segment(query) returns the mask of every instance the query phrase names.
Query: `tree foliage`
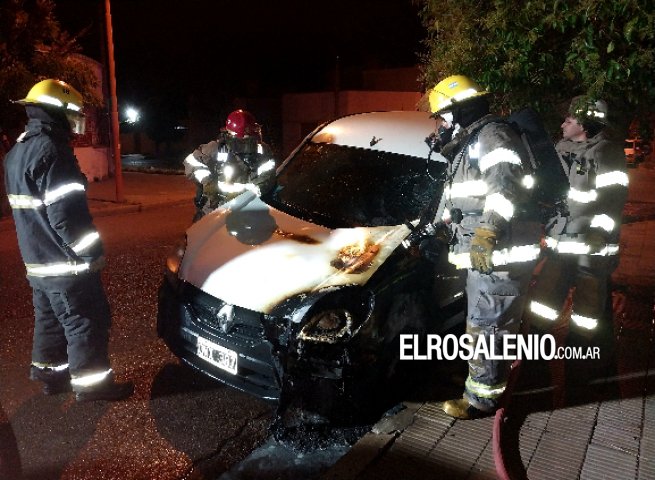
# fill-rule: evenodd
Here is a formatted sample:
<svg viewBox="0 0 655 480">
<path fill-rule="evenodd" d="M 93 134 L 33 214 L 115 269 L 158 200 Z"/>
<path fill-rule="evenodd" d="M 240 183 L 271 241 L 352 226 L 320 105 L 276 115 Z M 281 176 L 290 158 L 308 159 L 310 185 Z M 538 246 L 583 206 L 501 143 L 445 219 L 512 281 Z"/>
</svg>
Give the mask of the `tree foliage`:
<svg viewBox="0 0 655 480">
<path fill-rule="evenodd" d="M 424 83 L 429 86 L 452 74 L 464 74 L 474 79 L 494 93 L 498 108 L 505 112 L 526 105 L 531 105 L 543 114 L 549 126 L 558 125 L 565 107 L 573 96 L 582 95 L 605 100 L 613 107 L 615 126 L 626 128 L 633 118 L 644 119 L 652 113 L 655 96 L 655 77 L 652 72 L 655 61 L 655 0 L 529 0 L 522 2 L 511 0 L 414 0 L 421 8 L 421 18 L 427 30 L 426 51 L 422 59 Z"/>
<path fill-rule="evenodd" d="M 67 82 L 76 87 L 83 95 L 87 103 L 98 106 L 103 104 L 95 90 L 98 80 L 93 72 L 77 55 L 81 50 L 76 36 L 72 36 L 61 27 L 54 14 L 55 5 L 53 0 L 1 0 L 0 5 L 0 125 L 5 129 L 15 128 L 23 119 L 17 115 L 18 109 L 9 101 L 23 98 L 34 84 L 45 78 L 57 78 Z"/>
</svg>

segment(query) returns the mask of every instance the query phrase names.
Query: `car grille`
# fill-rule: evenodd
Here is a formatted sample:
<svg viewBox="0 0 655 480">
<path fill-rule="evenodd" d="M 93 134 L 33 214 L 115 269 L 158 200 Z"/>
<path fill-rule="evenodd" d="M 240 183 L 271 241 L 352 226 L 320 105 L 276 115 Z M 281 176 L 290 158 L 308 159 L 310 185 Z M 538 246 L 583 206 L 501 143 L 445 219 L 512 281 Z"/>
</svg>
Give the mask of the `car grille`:
<svg viewBox="0 0 655 480">
<path fill-rule="evenodd" d="M 244 347 L 253 347 L 264 341 L 264 330 L 261 319 L 261 314 L 253 311 L 236 306 L 232 306 L 210 296 L 198 290 L 189 300 L 188 304 L 192 313 L 192 321 L 210 331 L 218 337 L 235 346 Z"/>
</svg>

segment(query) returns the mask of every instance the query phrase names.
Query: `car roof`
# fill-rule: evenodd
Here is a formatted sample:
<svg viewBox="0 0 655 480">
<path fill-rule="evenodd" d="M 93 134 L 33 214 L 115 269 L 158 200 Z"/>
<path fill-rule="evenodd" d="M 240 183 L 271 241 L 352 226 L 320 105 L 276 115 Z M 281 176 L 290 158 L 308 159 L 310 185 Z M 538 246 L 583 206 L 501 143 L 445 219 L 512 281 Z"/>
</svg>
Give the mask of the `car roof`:
<svg viewBox="0 0 655 480">
<path fill-rule="evenodd" d="M 427 159 L 430 151 L 425 139 L 435 131 L 435 120 L 431 118 L 429 112 L 409 111 L 391 111 L 387 112 L 371 112 L 348 115 L 335 120 L 323 126 L 314 133 L 310 141 L 314 143 L 326 143 L 413 156 Z M 433 152 L 432 159 L 437 160 Z"/>
</svg>

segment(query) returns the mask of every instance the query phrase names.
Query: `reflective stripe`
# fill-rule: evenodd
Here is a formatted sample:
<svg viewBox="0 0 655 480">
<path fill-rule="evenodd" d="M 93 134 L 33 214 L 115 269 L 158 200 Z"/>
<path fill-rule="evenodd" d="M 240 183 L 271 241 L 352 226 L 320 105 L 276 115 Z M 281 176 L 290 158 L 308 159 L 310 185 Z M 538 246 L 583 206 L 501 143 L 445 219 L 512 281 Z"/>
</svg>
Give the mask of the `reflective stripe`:
<svg viewBox="0 0 655 480">
<path fill-rule="evenodd" d="M 541 249 L 539 245 L 523 245 L 521 246 L 516 246 L 493 251 L 492 256 L 492 261 L 493 265 L 499 266 L 536 260 L 540 256 Z M 464 252 L 462 253 L 449 253 L 448 261 L 459 269 L 467 268 L 471 268 L 470 252 Z"/>
<path fill-rule="evenodd" d="M 521 246 L 515 246 L 493 251 L 492 256 L 492 262 L 496 265 L 504 265 L 512 263 L 518 263 L 532 261 L 536 260 L 539 256 L 541 252 L 541 247 L 538 245 L 523 245 Z"/>
<path fill-rule="evenodd" d="M 525 175 L 523 178 L 521 183 L 522 183 L 525 188 L 529 190 L 533 188 L 535 184 L 535 180 L 533 176 L 531 175 Z"/>
<path fill-rule="evenodd" d="M 80 183 L 71 183 L 59 187 L 55 189 L 50 191 L 46 191 L 44 197 L 43 202 L 47 207 L 65 196 L 70 193 L 80 191 L 85 191 L 84 185 Z"/>
<path fill-rule="evenodd" d="M 85 387 L 97 384 L 105 380 L 112 371 L 111 369 L 103 372 L 76 377 L 71 378 L 71 385 L 76 386 Z"/>
<path fill-rule="evenodd" d="M 577 314 L 573 313 L 571 316 L 571 320 L 577 325 L 588 330 L 592 330 L 596 328 L 598 323 L 598 320 L 591 317 L 587 317 Z"/>
<path fill-rule="evenodd" d="M 83 251 L 97 241 L 100 237 L 98 232 L 93 232 L 86 235 L 76 242 L 70 245 L 73 251 L 78 254 Z"/>
<path fill-rule="evenodd" d="M 558 241 L 557 239 L 550 237 L 545 238 L 546 246 L 562 254 L 576 254 L 583 255 L 590 254 L 591 247 L 583 242 L 579 241 Z M 595 253 L 591 253 L 591 255 L 602 256 L 609 256 L 618 254 L 620 247 L 618 244 L 607 244 L 603 249 Z"/>
<path fill-rule="evenodd" d="M 558 240 L 552 237 L 546 237 L 545 240 L 546 246 L 554 250 L 556 249 L 559 242 L 558 241 Z"/>
<path fill-rule="evenodd" d="M 79 183 L 71 183 L 46 192 L 43 200 L 33 196 L 27 195 L 8 194 L 7 195 L 11 208 L 18 209 L 37 209 L 44 205 L 48 206 L 52 204 L 69 193 L 79 191 L 85 191 L 84 185 Z"/>
<path fill-rule="evenodd" d="M 468 269 L 472 266 L 470 258 L 470 254 L 468 252 L 460 253 L 454 253 L 450 252 L 448 256 L 448 261 L 452 264 L 458 269 Z"/>
<path fill-rule="evenodd" d="M 259 195 L 259 189 L 252 183 L 236 183 L 218 182 L 218 187 L 222 192 L 229 193 L 240 193 L 246 190 L 249 190 L 258 195 Z"/>
<path fill-rule="evenodd" d="M 444 192 L 447 198 L 464 198 L 469 197 L 482 196 L 486 194 L 488 190 L 487 184 L 482 180 L 472 180 L 474 181 L 469 181 L 452 184 L 450 187 L 446 187 L 445 192 Z"/>
<path fill-rule="evenodd" d="M 459 101 L 463 100 L 472 96 L 478 93 L 478 91 L 474 88 L 469 88 L 465 90 L 454 95 L 453 98 L 454 100 Z"/>
<path fill-rule="evenodd" d="M 59 107 L 63 107 L 65 105 L 60 100 L 54 97 L 47 95 L 43 94 L 39 96 L 38 95 L 37 100 L 41 103 L 45 103 Z"/>
<path fill-rule="evenodd" d="M 619 251 L 620 246 L 617 244 L 607 244 L 601 251 L 593 254 L 591 255 L 607 256 L 616 255 L 620 252 Z"/>
<path fill-rule="evenodd" d="M 549 320 L 554 321 L 558 318 L 559 314 L 557 311 L 552 308 L 538 302 L 532 301 L 529 307 L 531 312 L 545 319 Z"/>
<path fill-rule="evenodd" d="M 502 395 L 506 388 L 508 382 L 503 382 L 499 384 L 491 386 L 486 385 L 475 381 L 469 376 L 466 381 L 465 386 L 466 390 L 471 393 L 479 397 L 484 398 L 496 398 Z"/>
<path fill-rule="evenodd" d="M 263 154 L 264 152 L 264 150 L 262 144 L 257 144 L 257 153 L 259 154 Z"/>
<path fill-rule="evenodd" d="M 234 167 L 230 165 L 226 165 L 223 169 L 223 174 L 226 180 L 229 181 L 233 177 L 234 173 Z"/>
<path fill-rule="evenodd" d="M 485 205 L 483 210 L 484 212 L 493 211 L 497 213 L 507 220 L 510 221 L 514 214 L 514 205 L 500 193 L 495 193 L 490 195 L 486 198 Z"/>
<path fill-rule="evenodd" d="M 629 177 L 625 172 L 621 171 L 614 171 L 601 174 L 596 177 L 596 188 L 603 188 L 609 186 L 615 185 L 628 186 L 629 182 Z"/>
<path fill-rule="evenodd" d="M 12 209 L 37 209 L 43 206 L 43 201 L 39 199 L 32 196 L 26 195 L 18 195 L 11 194 L 7 195 L 10 205 Z"/>
<path fill-rule="evenodd" d="M 193 172 L 194 177 L 198 182 L 202 182 L 203 180 L 211 175 L 210 171 L 207 169 L 198 169 Z"/>
<path fill-rule="evenodd" d="M 216 160 L 220 162 L 225 162 L 228 158 L 229 155 L 228 152 L 217 152 L 216 155 Z"/>
<path fill-rule="evenodd" d="M 589 254 L 591 247 L 583 242 L 573 241 L 556 241 L 554 248 L 557 252 L 565 254 L 578 254 L 580 255 Z"/>
<path fill-rule="evenodd" d="M 273 160 L 268 160 L 268 161 L 258 167 L 257 171 L 257 175 L 260 175 L 275 168 L 275 161 Z"/>
<path fill-rule="evenodd" d="M 451 219 L 451 216 L 450 211 L 448 208 L 444 208 L 443 214 L 442 215 L 442 219 L 443 221 L 447 221 Z"/>
<path fill-rule="evenodd" d="M 28 275 L 37 277 L 56 276 L 62 276 L 82 273 L 90 269 L 90 264 L 86 263 L 82 264 L 62 263 L 55 263 L 51 264 L 25 264 Z"/>
<path fill-rule="evenodd" d="M 477 142 L 475 144 L 468 147 L 468 152 L 469 158 L 473 159 L 477 159 L 479 158 L 480 150 L 480 144 L 481 143 Z"/>
<path fill-rule="evenodd" d="M 189 154 L 184 160 L 185 161 L 183 162 L 192 167 L 207 168 L 207 166 L 203 163 L 196 159 L 193 154 Z"/>
<path fill-rule="evenodd" d="M 601 228 L 609 232 L 613 231 L 615 227 L 616 223 L 612 218 L 605 214 L 600 214 L 602 215 L 597 215 L 593 217 L 590 225 L 591 228 Z"/>
<path fill-rule="evenodd" d="M 521 165 L 521 159 L 515 151 L 500 147 L 486 154 L 480 159 L 479 164 L 480 171 L 483 172 L 492 167 L 500 163 L 508 163 L 516 165 Z"/>
<path fill-rule="evenodd" d="M 40 369 L 48 369 L 56 371 L 62 371 L 66 370 L 69 366 L 68 362 L 67 364 L 54 365 L 49 363 L 33 362 L 32 361 L 31 365 Z"/>
<path fill-rule="evenodd" d="M 596 190 L 594 189 L 587 191 L 581 191 L 574 188 L 571 188 L 568 195 L 570 199 L 580 203 L 588 203 L 592 202 L 596 200 L 598 195 Z"/>
</svg>

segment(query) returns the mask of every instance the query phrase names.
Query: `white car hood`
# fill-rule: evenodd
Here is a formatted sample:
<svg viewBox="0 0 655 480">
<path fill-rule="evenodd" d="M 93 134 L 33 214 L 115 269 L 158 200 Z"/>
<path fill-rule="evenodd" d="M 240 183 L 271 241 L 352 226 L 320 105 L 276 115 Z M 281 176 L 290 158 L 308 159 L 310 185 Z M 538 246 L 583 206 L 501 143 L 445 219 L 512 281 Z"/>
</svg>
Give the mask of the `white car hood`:
<svg viewBox="0 0 655 480">
<path fill-rule="evenodd" d="M 309 293 L 332 287 L 365 283 L 410 232 L 406 225 L 336 229 L 332 230 L 294 217 L 268 206 L 253 194 L 247 192 L 192 225 L 187 232 L 187 247 L 179 273 L 179 277 L 205 292 L 230 304 L 268 314 L 275 306 L 287 298 L 303 293 Z"/>
</svg>

